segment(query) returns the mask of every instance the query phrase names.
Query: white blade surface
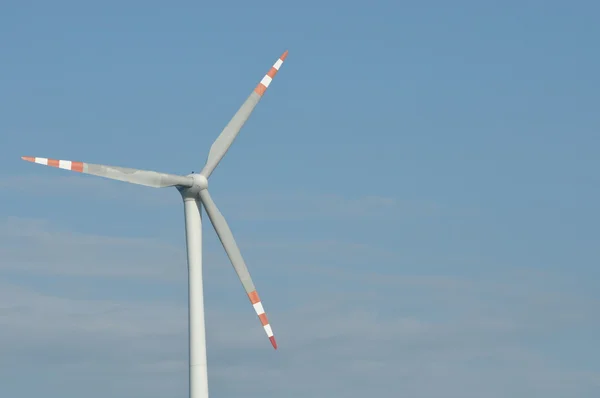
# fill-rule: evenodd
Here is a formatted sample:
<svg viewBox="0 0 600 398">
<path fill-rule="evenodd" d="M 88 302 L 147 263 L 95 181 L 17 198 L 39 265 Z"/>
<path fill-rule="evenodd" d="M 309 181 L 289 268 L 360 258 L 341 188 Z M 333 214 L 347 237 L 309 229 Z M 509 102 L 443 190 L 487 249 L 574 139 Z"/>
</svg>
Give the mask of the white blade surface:
<svg viewBox="0 0 600 398">
<path fill-rule="evenodd" d="M 241 253 L 225 218 L 219 210 L 209 194 L 208 190 L 205 189 L 200 192 L 200 197 L 208 216 L 245 290 L 254 308 L 273 347 L 277 350 L 277 344 L 263 307 Z"/>
<path fill-rule="evenodd" d="M 222 131 L 211 147 L 206 163 L 200 174 L 208 178 L 212 173 L 226 153 L 232 144 L 241 129 L 249 117 L 260 100 L 285 59 L 289 51 L 285 51 L 261 81 Z"/>
<path fill-rule="evenodd" d="M 158 188 L 176 186 L 192 187 L 194 180 L 190 177 L 175 175 L 143 170 L 112 166 L 93 164 L 75 161 L 60 160 L 36 157 L 31 157 L 23 156 L 22 159 L 30 162 L 77 172 L 93 175 L 115 180 L 141 185 Z"/>
</svg>

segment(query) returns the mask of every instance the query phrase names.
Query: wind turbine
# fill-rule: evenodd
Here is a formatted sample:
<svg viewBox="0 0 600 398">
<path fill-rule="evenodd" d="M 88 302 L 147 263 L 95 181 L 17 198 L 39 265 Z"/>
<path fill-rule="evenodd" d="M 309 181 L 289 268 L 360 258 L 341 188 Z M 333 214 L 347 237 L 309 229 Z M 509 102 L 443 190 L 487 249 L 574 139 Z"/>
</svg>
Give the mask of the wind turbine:
<svg viewBox="0 0 600 398">
<path fill-rule="evenodd" d="M 158 172 L 64 160 L 23 156 L 22 160 L 58 168 L 156 188 L 175 187 L 181 193 L 184 204 L 185 225 L 189 287 L 189 380 L 190 398 L 208 398 L 207 366 L 202 269 L 202 218 L 201 209 L 204 208 L 220 240 L 273 347 L 277 350 L 277 344 L 260 299 L 238 246 L 226 221 L 213 200 L 208 190 L 208 179 L 228 150 L 241 129 L 266 91 L 288 54 L 286 50 L 279 58 L 242 105 L 211 146 L 205 166 L 199 174 L 175 175 Z"/>
</svg>

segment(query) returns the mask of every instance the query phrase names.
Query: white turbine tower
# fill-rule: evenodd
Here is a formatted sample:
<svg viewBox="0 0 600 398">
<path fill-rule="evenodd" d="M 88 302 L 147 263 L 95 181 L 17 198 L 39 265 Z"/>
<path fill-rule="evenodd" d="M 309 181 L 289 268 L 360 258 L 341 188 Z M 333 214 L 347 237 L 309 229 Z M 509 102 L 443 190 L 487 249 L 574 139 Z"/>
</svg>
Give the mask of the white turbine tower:
<svg viewBox="0 0 600 398">
<path fill-rule="evenodd" d="M 190 369 L 189 380 L 190 398 L 208 398 L 208 388 L 202 269 L 202 225 L 201 208 L 204 208 L 250 300 L 273 347 L 278 348 L 262 304 L 237 244 L 225 219 L 217 207 L 208 191 L 208 179 L 228 150 L 244 124 L 251 114 L 280 68 L 288 53 L 286 50 L 256 87 L 211 146 L 205 166 L 199 174 L 191 174 L 186 176 L 166 174 L 157 172 L 63 160 L 23 156 L 23 160 L 40 164 L 156 188 L 176 187 L 182 195 L 184 206 L 189 286 L 189 363 Z"/>
</svg>

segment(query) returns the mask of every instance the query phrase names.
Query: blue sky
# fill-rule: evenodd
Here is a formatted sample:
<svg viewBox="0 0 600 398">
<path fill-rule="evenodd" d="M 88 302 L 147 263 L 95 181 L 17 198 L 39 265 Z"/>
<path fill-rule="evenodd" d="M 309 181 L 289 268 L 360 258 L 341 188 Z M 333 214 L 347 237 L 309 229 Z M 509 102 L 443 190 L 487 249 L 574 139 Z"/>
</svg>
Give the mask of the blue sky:
<svg viewBox="0 0 600 398">
<path fill-rule="evenodd" d="M 600 140 L 597 3 L 592 1 L 414 2 L 225 2 L 221 3 L 137 1 L 60 2 L 6 1 L 0 7 L 0 303 L 0 395 L 63 397 L 187 397 L 186 276 L 182 205 L 176 190 L 155 190 L 24 163 L 20 155 L 60 158 L 185 174 L 201 169 L 213 140 L 280 54 L 288 48 L 289 57 L 210 182 L 213 197 L 231 224 L 269 315 L 280 349 L 273 352 L 210 226 L 205 224 L 205 271 L 211 396 L 243 394 L 252 397 L 407 396 L 416 397 L 596 397 L 600 394 L 598 261 L 600 257 L 598 150 Z"/>
</svg>

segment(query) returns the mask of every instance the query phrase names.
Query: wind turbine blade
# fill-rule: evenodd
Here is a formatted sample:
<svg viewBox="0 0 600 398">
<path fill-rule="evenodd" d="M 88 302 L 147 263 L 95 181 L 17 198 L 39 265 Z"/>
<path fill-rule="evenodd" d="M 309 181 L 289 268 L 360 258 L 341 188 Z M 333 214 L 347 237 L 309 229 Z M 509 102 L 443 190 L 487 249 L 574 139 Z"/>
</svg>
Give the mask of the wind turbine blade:
<svg viewBox="0 0 600 398">
<path fill-rule="evenodd" d="M 259 297 L 246 265 L 231 231 L 224 217 L 217 207 L 207 190 L 205 189 L 200 191 L 200 198 L 211 222 L 231 262 L 254 308 L 273 347 L 277 350 L 277 344 L 270 325 Z"/>
<path fill-rule="evenodd" d="M 267 89 L 272 80 L 275 76 L 288 54 L 287 49 L 276 62 L 239 109 L 212 145 L 205 165 L 200 174 L 208 178 L 217 166 L 228 150 L 237 136 L 240 130 L 249 117 Z"/>
<path fill-rule="evenodd" d="M 48 159 L 46 158 L 22 156 L 22 160 L 44 165 L 78 172 L 140 185 L 158 188 L 174 186 L 192 187 L 193 183 L 193 179 L 189 177 L 136 169 L 87 163 L 75 161 Z"/>
</svg>

